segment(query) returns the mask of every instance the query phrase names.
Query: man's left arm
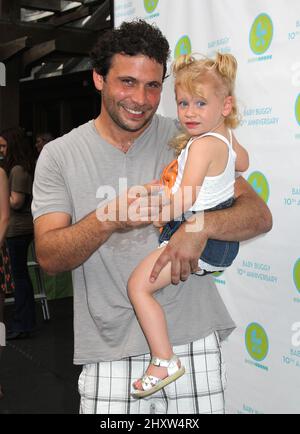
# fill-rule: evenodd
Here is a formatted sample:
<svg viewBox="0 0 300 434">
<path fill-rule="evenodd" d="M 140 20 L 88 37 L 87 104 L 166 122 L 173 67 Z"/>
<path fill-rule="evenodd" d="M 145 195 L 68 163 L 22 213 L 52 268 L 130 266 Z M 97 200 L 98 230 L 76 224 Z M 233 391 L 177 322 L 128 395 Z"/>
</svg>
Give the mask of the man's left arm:
<svg viewBox="0 0 300 434">
<path fill-rule="evenodd" d="M 168 262 L 172 263 L 171 272 L 173 284 L 178 284 L 180 280 L 186 280 L 190 274 L 198 269 L 198 259 L 201 255 L 209 238 L 230 241 L 242 241 L 250 239 L 267 232 L 271 230 L 272 226 L 272 216 L 269 209 L 265 203 L 256 193 L 244 178 L 238 177 L 235 183 L 235 193 L 236 201 L 232 207 L 222 210 L 208 212 L 204 214 L 204 222 L 203 229 L 197 232 L 186 230 L 186 226 L 192 223 L 184 223 L 172 237 L 163 253 L 159 257 L 153 268 L 150 278 L 152 281 L 156 279 L 162 269 Z"/>
</svg>

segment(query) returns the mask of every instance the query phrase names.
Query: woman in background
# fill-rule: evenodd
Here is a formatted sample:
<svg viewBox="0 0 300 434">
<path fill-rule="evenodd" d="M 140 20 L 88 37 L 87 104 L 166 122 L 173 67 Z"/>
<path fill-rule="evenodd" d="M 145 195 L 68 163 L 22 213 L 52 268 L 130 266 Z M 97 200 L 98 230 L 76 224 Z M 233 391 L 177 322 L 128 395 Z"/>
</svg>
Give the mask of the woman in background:
<svg viewBox="0 0 300 434">
<path fill-rule="evenodd" d="M 10 267 L 9 263 L 9 259 L 5 243 L 5 237 L 9 222 L 9 214 L 10 210 L 9 201 L 9 194 L 8 181 L 4 170 L 0 167 L 0 322 L 1 328 L 0 333 L 4 330 L 3 324 L 4 320 L 4 308 L 5 294 L 13 290 Z M 0 357 L 1 359 L 2 347 L 5 340 L 5 336 L 0 335 Z M 2 389 L 0 383 L 0 399 L 3 395 Z M 1 146 L 1 139 L 0 144 Z"/>
<path fill-rule="evenodd" d="M 21 128 L 16 127 L 5 130 L 0 135 L 0 141 L 7 143 L 7 149 L 5 155 L 4 167 L 9 178 L 10 206 L 10 221 L 6 237 L 11 261 L 12 273 L 15 286 L 15 308 L 14 317 L 6 336 L 7 340 L 28 337 L 30 333 L 35 327 L 36 323 L 35 312 L 34 292 L 27 266 L 27 258 L 29 246 L 33 239 L 33 225 L 31 212 L 32 188 L 35 160 L 33 148 Z"/>
</svg>

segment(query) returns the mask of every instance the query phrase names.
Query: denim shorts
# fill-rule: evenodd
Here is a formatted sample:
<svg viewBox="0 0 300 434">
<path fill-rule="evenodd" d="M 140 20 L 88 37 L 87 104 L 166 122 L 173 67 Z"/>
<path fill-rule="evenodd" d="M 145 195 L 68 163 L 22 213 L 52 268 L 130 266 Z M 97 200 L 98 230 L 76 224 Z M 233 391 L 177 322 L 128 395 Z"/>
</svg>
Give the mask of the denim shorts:
<svg viewBox="0 0 300 434">
<path fill-rule="evenodd" d="M 209 239 L 207 243 L 205 248 L 200 257 L 201 260 L 213 266 L 218 267 L 229 267 L 237 256 L 239 249 L 239 243 L 234 241 L 230 241 L 216 240 Z M 171 236 L 175 233 L 182 223 L 186 221 L 187 216 L 182 215 L 181 219 L 171 221 L 164 226 L 159 238 L 159 243 L 161 244 L 165 242 L 170 240 Z M 210 209 L 204 210 L 207 212 L 224 209 L 228 208 L 232 206 L 234 202 L 234 198 L 232 198 Z M 197 212 L 193 212 L 194 215 Z"/>
</svg>

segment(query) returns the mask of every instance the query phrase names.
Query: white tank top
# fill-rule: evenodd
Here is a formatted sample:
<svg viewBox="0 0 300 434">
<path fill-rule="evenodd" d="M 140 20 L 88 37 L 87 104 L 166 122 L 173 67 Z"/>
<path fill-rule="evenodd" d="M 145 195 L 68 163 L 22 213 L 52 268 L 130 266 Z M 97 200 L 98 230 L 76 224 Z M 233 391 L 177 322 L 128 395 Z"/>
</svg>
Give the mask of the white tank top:
<svg viewBox="0 0 300 434">
<path fill-rule="evenodd" d="M 187 160 L 189 149 L 194 140 L 207 136 L 213 136 L 223 141 L 228 147 L 228 159 L 227 164 L 223 172 L 216 176 L 207 176 L 205 177 L 199 193 L 193 205 L 188 211 L 201 211 L 212 208 L 229 199 L 234 196 L 235 168 L 236 154 L 232 146 L 232 133 L 229 129 L 230 142 L 221 134 L 210 132 L 190 139 L 186 146 L 181 152 L 177 159 L 178 161 L 178 172 L 174 186 L 172 188 L 172 192 L 174 195 L 180 186 L 182 179 L 185 165 Z"/>
</svg>

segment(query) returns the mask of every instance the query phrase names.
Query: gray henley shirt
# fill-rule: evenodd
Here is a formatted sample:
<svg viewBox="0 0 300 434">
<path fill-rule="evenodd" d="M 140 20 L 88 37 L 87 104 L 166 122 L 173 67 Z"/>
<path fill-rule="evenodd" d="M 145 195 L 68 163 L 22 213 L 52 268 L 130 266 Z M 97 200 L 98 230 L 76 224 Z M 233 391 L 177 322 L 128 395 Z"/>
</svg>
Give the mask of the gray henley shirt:
<svg viewBox="0 0 300 434">
<path fill-rule="evenodd" d="M 72 219 L 72 223 L 76 223 L 98 207 L 105 191 L 113 188 L 117 195 L 125 188 L 125 179 L 128 187 L 144 184 L 154 179 L 159 179 L 163 168 L 174 158 L 173 151 L 166 145 L 176 131 L 174 120 L 155 115 L 151 124 L 135 142 L 126 154 L 117 149 L 100 137 L 92 121 L 88 122 L 46 145 L 38 160 L 34 181 L 32 210 L 34 219 L 52 212 L 68 213 Z M 125 232 L 116 232 L 80 266 L 72 271 L 74 294 L 74 325 L 75 341 L 74 364 L 84 364 L 116 360 L 149 352 L 148 346 L 127 296 L 127 281 L 134 268 L 147 254 L 158 247 L 158 230 L 151 225 Z M 177 345 L 188 343 L 207 336 L 214 331 L 218 332 L 221 340 L 230 334 L 235 326 L 219 294 L 211 276 L 201 277 L 192 274 L 188 280 L 177 285 L 170 285 L 154 294 L 163 307 L 166 315 L 171 343 Z"/>
</svg>

